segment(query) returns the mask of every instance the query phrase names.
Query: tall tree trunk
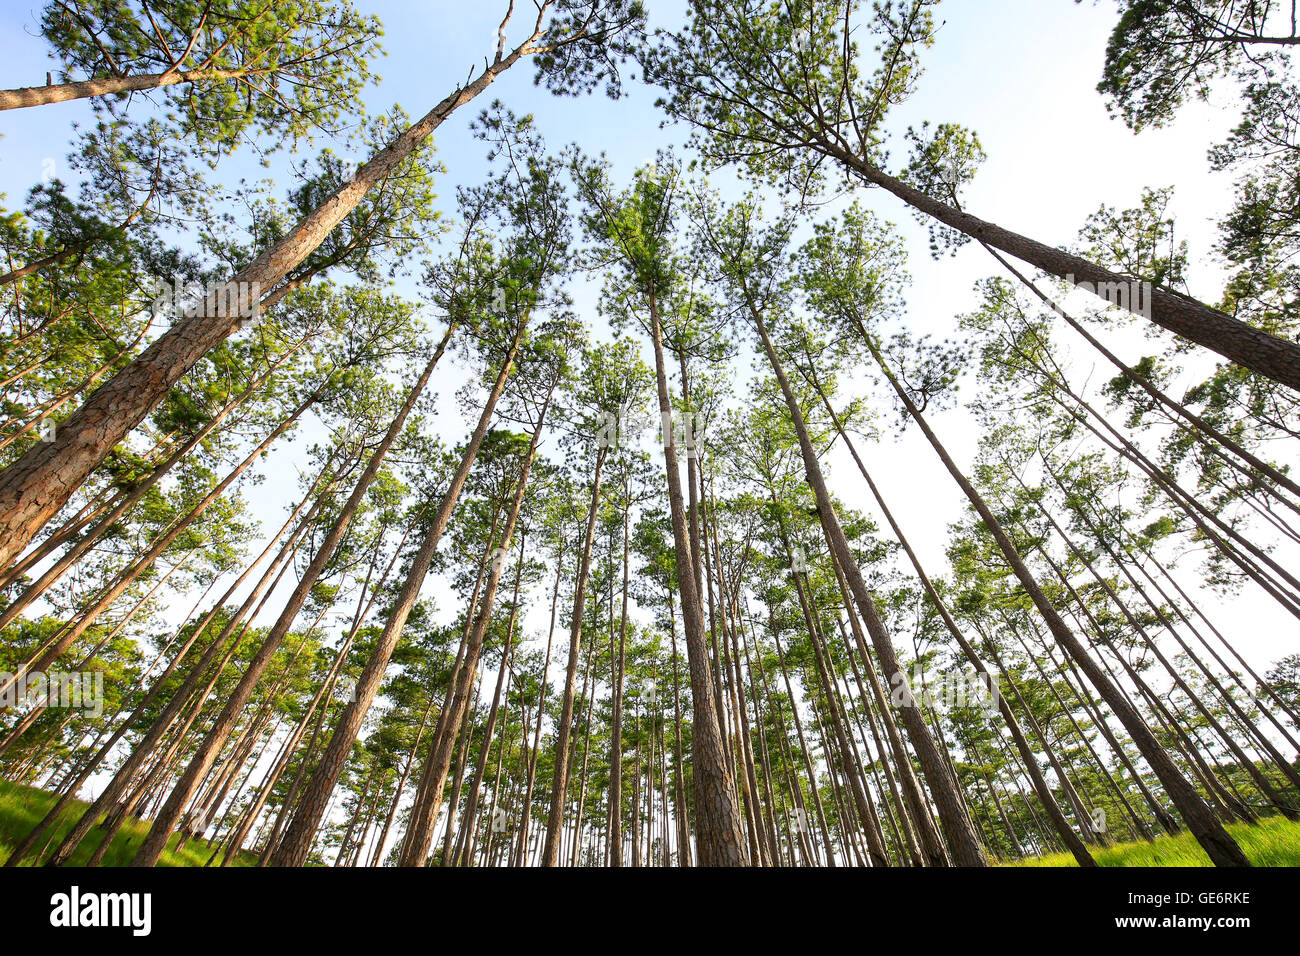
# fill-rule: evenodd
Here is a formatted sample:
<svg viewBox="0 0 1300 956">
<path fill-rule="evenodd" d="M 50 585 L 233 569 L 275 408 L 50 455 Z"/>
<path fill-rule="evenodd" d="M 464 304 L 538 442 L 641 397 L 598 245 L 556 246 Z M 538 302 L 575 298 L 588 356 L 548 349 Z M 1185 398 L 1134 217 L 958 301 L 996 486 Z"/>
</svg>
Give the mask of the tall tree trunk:
<svg viewBox="0 0 1300 956">
<path fill-rule="evenodd" d="M 893 375 L 873 339 L 859 323 L 859 330 L 866 344 L 913 420 L 918 424 L 938 456 L 978 513 L 1020 582 L 1043 617 L 1055 639 L 1076 662 L 1103 697 L 1159 778 L 1187 824 L 1216 866 L 1251 866 L 1244 853 L 1211 812 L 1195 789 L 1180 772 L 1158 740 L 1126 697 L 1087 652 L 1044 594 L 1011 541 L 983 499 L 954 463 L 905 390 Z"/>
<path fill-rule="evenodd" d="M 441 353 L 435 352 L 368 461 L 352 492 L 285 605 L 227 702 L 160 811 L 132 862 L 133 866 L 154 866 L 170 833 L 179 818 L 182 808 L 207 770 L 288 632 L 315 585 L 327 567 L 393 444 L 401 433 L 407 419 L 429 379 Z"/>
<path fill-rule="evenodd" d="M 502 693 L 514 648 L 514 631 L 518 610 L 518 599 L 524 561 L 526 536 L 521 533 L 519 557 L 516 571 L 510 615 L 505 640 L 501 649 L 501 658 L 492 701 L 482 733 L 482 744 L 470 785 L 469 795 L 461 824 L 461 845 L 454 865 L 470 866 L 473 848 L 473 839 L 481 788 L 489 758 L 501 704 Z M 502 751 L 505 747 L 505 741 L 503 736 Z"/>
<path fill-rule="evenodd" d="M 495 561 L 485 587 L 478 614 L 469 636 L 463 660 L 443 707 L 443 731 L 435 733 L 432 748 L 427 758 L 408 825 L 408 832 L 398 861 L 401 866 L 423 866 L 428 855 L 435 823 L 440 809 L 455 738 L 450 730 L 459 724 L 466 711 L 470 687 L 476 672 L 484 638 L 490 620 L 502 564 Z M 552 379 L 522 464 L 517 486 L 501 539 L 503 553 L 509 549 L 549 407 L 558 379 Z"/>
<path fill-rule="evenodd" d="M 563 814 L 568 792 L 569 753 L 586 593 L 595 529 L 599 508 L 602 471 L 608 448 L 600 446 L 594 467 L 588 517 L 575 585 L 565 685 L 561 701 L 561 710 L 556 730 L 555 764 L 551 792 L 551 805 L 548 817 L 541 865 L 545 867 L 558 866 L 563 823 Z"/>
<path fill-rule="evenodd" d="M 543 28 L 540 19 L 536 31 L 524 43 L 487 65 L 475 80 L 451 93 L 364 165 L 308 215 L 207 298 L 196 314 L 182 317 L 125 368 L 94 392 L 58 429 L 54 442 L 39 442 L 0 474 L 0 567 L 7 567 L 118 443 L 163 399 L 172 386 L 203 356 L 244 324 L 243 304 L 261 296 L 316 249 L 372 188 L 383 181 L 457 109 L 477 97 L 502 73 L 531 52 Z"/>
<path fill-rule="evenodd" d="M 272 860 L 274 866 L 303 865 L 328 800 L 376 694 L 411 611 L 414 606 L 443 533 L 459 500 L 460 494 L 488 430 L 497 403 L 510 375 L 525 326 L 520 323 L 459 465 L 412 563 L 383 631 L 358 679 L 354 699 L 344 708 L 332 737 L 300 802 L 283 840 Z M 437 361 L 450 333 L 450 328 L 432 362 Z"/>
<path fill-rule="evenodd" d="M 664 426 L 663 446 L 676 560 L 676 569 L 693 697 L 694 776 L 698 855 L 701 866 L 747 866 L 740 812 L 717 717 L 712 676 L 703 624 L 703 614 L 692 568 L 677 455 L 671 426 L 672 410 L 668 389 L 657 298 L 652 291 L 649 301 L 660 414 Z"/>
<path fill-rule="evenodd" d="M 830 417 L 837 433 L 848 449 L 883 515 L 907 556 L 931 603 L 936 609 L 950 634 L 958 644 L 963 654 L 996 695 L 999 710 L 1011 734 L 1034 789 L 1058 834 L 1081 867 L 1093 867 L 1097 864 L 1076 832 L 1070 826 L 1039 768 L 1036 759 L 1012 710 L 997 688 L 996 679 L 985 667 L 947 608 L 868 471 L 820 383 L 809 377 Z M 1088 826 L 1081 817 L 1080 826 Z"/>
<path fill-rule="evenodd" d="M 1123 294 L 1123 304 L 1132 310 L 1144 309 L 1155 324 L 1215 352 L 1237 364 L 1300 391 L 1300 344 L 1275 336 L 1185 296 L 1160 287 L 1146 286 L 1148 294 L 1136 295 L 1136 277 L 1120 276 L 1087 260 L 986 222 L 929 196 L 891 176 L 841 146 L 826 143 L 822 149 L 862 177 L 868 183 L 882 187 L 917 210 L 989 246 L 993 246 L 1045 272 L 1094 292 L 1109 302 Z"/>
<path fill-rule="evenodd" d="M 890 686 L 904 678 L 892 643 L 859 570 L 848 542 L 839 523 L 799 406 L 770 339 L 760 310 L 749 300 L 747 306 L 783 394 L 796 431 L 807 478 L 816 498 L 818 512 L 834 556 L 846 577 Z M 916 706 L 904 706 L 902 716 L 937 807 L 941 824 L 955 863 L 962 866 L 986 866 L 987 861 L 957 783 Z M 936 859 L 931 865 L 943 865 Z"/>
<path fill-rule="evenodd" d="M 541 680 L 539 687 L 536 718 L 531 745 L 527 749 L 527 774 L 520 831 L 514 853 L 515 865 L 526 866 L 530 852 L 530 823 L 542 724 L 549 690 L 549 671 L 552 658 L 553 639 L 557 617 L 559 591 L 563 569 L 566 538 L 562 533 L 556 560 L 556 571 L 546 649 Z M 569 721 L 572 721 L 572 699 L 569 708 Z M 576 659 L 569 665 L 576 672 Z M 549 838 L 549 815 L 546 834 Z M 525 739 L 527 735 L 527 722 L 525 722 Z M 566 689 L 569 678 L 566 670 Z M 558 838 L 557 834 L 557 857 L 558 853 Z M 544 865 L 556 865 L 552 862 Z"/>
</svg>

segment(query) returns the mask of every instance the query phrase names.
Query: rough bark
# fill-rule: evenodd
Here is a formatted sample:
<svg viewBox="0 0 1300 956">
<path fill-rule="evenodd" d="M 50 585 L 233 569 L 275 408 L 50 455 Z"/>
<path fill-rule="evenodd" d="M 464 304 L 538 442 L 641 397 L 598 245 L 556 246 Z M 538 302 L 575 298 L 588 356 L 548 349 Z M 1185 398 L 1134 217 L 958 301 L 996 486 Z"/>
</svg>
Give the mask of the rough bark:
<svg viewBox="0 0 1300 956">
<path fill-rule="evenodd" d="M 58 428 L 54 441 L 38 443 L 0 474 L 0 567 L 8 566 L 34 536 L 58 512 L 96 466 L 163 399 L 169 390 L 202 356 L 242 326 L 245 320 L 233 306 L 272 288 L 311 253 L 375 185 L 379 184 L 456 110 L 484 91 L 501 74 L 526 54 L 535 37 L 488 65 L 472 83 L 454 91 L 360 168 L 352 179 L 339 186 L 325 201 L 207 298 L 195 314 L 180 318 L 129 365 L 100 387 Z"/>
</svg>

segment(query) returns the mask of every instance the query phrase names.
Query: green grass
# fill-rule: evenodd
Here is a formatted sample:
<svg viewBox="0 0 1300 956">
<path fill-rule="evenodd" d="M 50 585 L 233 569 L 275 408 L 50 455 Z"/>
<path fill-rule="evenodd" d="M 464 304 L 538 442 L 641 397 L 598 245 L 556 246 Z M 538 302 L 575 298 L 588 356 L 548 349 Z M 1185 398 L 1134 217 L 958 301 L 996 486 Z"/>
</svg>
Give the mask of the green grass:
<svg viewBox="0 0 1300 956">
<path fill-rule="evenodd" d="M 1193 836 L 1185 832 L 1173 837 L 1163 836 L 1151 842 L 1134 842 L 1092 851 L 1101 867 L 1209 867 L 1210 861 Z M 1258 825 L 1234 824 L 1227 828 L 1255 866 L 1300 867 L 1300 823 L 1277 816 L 1262 820 Z M 56 798 L 49 792 L 0 780 L 0 864 L 7 859 L 11 850 L 52 806 Z M 104 858 L 103 866 L 127 866 L 148 830 L 148 822 L 132 819 L 121 827 Z M 190 840 L 179 853 L 174 849 L 177 838 L 174 834 L 158 863 L 162 866 L 204 866 L 214 847 L 205 840 Z M 1014 861 L 1002 861 L 1005 866 L 1066 867 L 1078 865 L 1069 853 L 1061 853 Z M 103 832 L 94 827 L 73 856 L 70 865 L 84 865 L 98 846 Z M 55 831 L 60 840 L 87 805 L 79 800 L 65 810 Z M 254 866 L 254 855 L 242 850 L 231 866 Z"/>
<path fill-rule="evenodd" d="M 1092 848 L 1093 855 L 1100 866 L 1115 867 L 1208 867 L 1212 864 L 1191 833 L 1183 832 L 1175 836 L 1161 836 L 1152 841 L 1118 844 L 1105 849 Z M 1273 867 L 1300 867 L 1300 824 L 1279 816 L 1263 819 L 1258 825 L 1239 824 L 1228 825 L 1228 830 L 1254 865 Z M 1004 862 L 1007 866 L 1063 867 L 1078 866 L 1070 853 L 1058 853 L 1035 858 Z"/>
<path fill-rule="evenodd" d="M 49 792 L 0 780 L 0 863 L 7 860 L 12 850 L 53 805 L 58 797 Z M 103 866 L 126 866 L 144 839 L 148 829 L 148 822 L 132 818 L 119 829 L 102 862 Z M 207 841 L 191 839 L 179 853 L 174 849 L 178 836 L 174 834 L 159 861 L 160 866 L 204 866 L 215 847 Z M 49 848 L 55 847 L 88 805 L 83 801 L 78 800 L 64 810 L 54 830 L 55 839 L 48 843 Z M 96 827 L 88 833 L 68 865 L 84 866 L 102 841 L 103 831 Z M 231 866 L 253 866 L 256 861 L 252 854 L 242 851 L 231 862 Z M 30 865 L 33 858 L 30 854 L 24 865 Z M 44 840 L 51 840 L 48 831 Z M 219 857 L 212 865 L 221 863 Z"/>
</svg>

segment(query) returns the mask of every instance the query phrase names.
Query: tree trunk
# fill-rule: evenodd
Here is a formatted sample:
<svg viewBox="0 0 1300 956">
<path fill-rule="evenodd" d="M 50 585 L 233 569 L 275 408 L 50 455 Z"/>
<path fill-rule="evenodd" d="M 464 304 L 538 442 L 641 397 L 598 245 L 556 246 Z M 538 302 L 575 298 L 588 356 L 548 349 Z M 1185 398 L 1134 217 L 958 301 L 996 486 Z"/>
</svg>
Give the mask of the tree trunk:
<svg viewBox="0 0 1300 956">
<path fill-rule="evenodd" d="M 96 466 L 163 399 L 169 390 L 201 357 L 243 325 L 242 304 L 257 299 L 311 254 L 372 188 L 379 184 L 458 108 L 478 96 L 502 73 L 523 57 L 536 36 L 486 67 L 474 81 L 454 91 L 370 160 L 284 236 L 238 272 L 224 286 L 211 293 L 196 314 L 178 318 L 171 328 L 90 396 L 58 429 L 54 442 L 39 442 L 0 474 L 0 567 L 7 567 L 42 527 L 58 512 Z"/>
<path fill-rule="evenodd" d="M 470 686 L 474 678 L 483 642 L 490 620 L 502 563 L 495 562 L 487 581 L 477 617 L 470 633 L 463 660 L 443 707 L 442 733 L 435 733 L 432 748 L 425 765 L 408 825 L 408 832 L 398 861 L 401 866 L 423 866 L 427 858 L 450 764 L 455 737 L 451 731 L 466 712 Z M 501 539 L 503 552 L 509 549 L 548 410 L 557 382 L 555 378 L 551 382 L 523 462 L 512 504 Z"/>
<path fill-rule="evenodd" d="M 1087 652 L 1044 594 L 1000 524 L 982 498 L 953 462 L 904 389 L 897 381 L 864 327 L 860 331 L 869 349 L 912 418 L 918 425 L 947 469 L 973 505 L 1015 574 L 1046 622 L 1055 639 L 1076 662 L 1101 694 L 1159 778 L 1187 824 L 1216 866 L 1250 866 L 1249 860 L 1211 812 L 1195 789 L 1180 772 L 1151 730 L 1125 696 Z"/>
<path fill-rule="evenodd" d="M 403 404 L 367 463 L 353 490 L 268 634 L 216 720 L 161 810 L 132 862 L 132 866 L 154 866 L 186 802 L 215 757 L 216 752 L 232 729 L 240 713 L 291 627 L 313 588 L 328 565 L 391 447 L 396 440 L 432 373 L 440 353 L 435 353 Z"/>
<path fill-rule="evenodd" d="M 995 247 L 1050 274 L 1098 294 L 1109 303 L 1123 295 L 1122 303 L 1132 311 L 1145 310 L 1153 323 L 1217 353 L 1235 363 L 1300 391 L 1300 343 L 1280 338 L 1173 291 L 1148 285 L 1139 296 L 1135 278 L 1115 274 L 1089 261 L 986 222 L 931 197 L 889 175 L 845 149 L 827 143 L 825 151 L 872 184 L 884 188 L 914 208 L 980 242 Z"/>
<path fill-rule="evenodd" d="M 575 587 L 565 684 L 561 704 L 561 711 L 556 730 L 555 764 L 551 793 L 551 805 L 548 817 L 541 865 L 545 867 L 558 866 L 563 823 L 563 814 L 568 791 L 569 752 L 585 602 L 594 534 L 599 507 L 602 471 L 608 448 L 603 446 L 598 449 L 593 475 L 588 517 Z"/>
<path fill-rule="evenodd" d="M 512 342 L 460 463 L 415 557 L 383 631 L 357 682 L 354 699 L 344 708 L 332 737 L 300 802 L 285 836 L 272 861 L 274 866 L 302 866 L 326 805 L 380 685 L 410 613 L 418 597 L 434 555 L 485 437 L 498 401 L 513 367 L 514 360 L 525 326 L 521 323 Z M 430 372 L 451 332 L 450 328 L 430 366 Z"/>
<path fill-rule="evenodd" d="M 779 383 L 797 434 L 807 478 L 816 498 L 818 512 L 834 557 L 847 579 L 889 684 L 905 678 L 888 634 L 857 566 L 856 561 L 836 515 L 797 401 L 771 342 L 761 313 L 751 301 L 746 303 L 758 330 L 767 356 Z M 938 810 L 940 821 L 955 863 L 962 866 L 987 866 L 987 860 L 964 803 L 958 783 L 940 754 L 932 735 L 915 706 L 903 706 L 902 716 Z M 942 861 L 934 860 L 931 865 L 943 865 Z"/>
<path fill-rule="evenodd" d="M 668 485 L 678 584 L 693 696 L 694 774 L 698 856 L 701 866 L 747 866 L 740 814 L 717 717 L 713 682 L 703 624 L 703 615 L 691 563 L 690 550 L 675 443 L 671 428 L 672 408 L 668 390 L 657 299 L 652 291 L 650 298 L 651 328 L 661 420 L 664 424 L 663 448 Z"/>
</svg>

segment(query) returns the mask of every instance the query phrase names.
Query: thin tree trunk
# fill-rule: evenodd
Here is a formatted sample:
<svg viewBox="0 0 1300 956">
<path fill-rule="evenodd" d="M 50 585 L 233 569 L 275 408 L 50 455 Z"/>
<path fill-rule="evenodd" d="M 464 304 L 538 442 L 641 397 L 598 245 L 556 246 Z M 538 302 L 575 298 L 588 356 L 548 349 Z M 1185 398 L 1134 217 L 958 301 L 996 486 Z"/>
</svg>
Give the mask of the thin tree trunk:
<svg viewBox="0 0 1300 956">
<path fill-rule="evenodd" d="M 132 862 L 132 866 L 151 866 L 155 864 L 184 804 L 209 766 L 288 632 L 310 593 L 328 565 L 390 449 L 400 434 L 408 417 L 429 379 L 440 353 L 436 353 L 410 392 L 371 457 L 339 514 L 298 583 L 277 620 L 267 634 L 261 647 L 236 685 L 222 712 L 202 742 L 161 810 Z"/>
<path fill-rule="evenodd" d="M 860 328 L 864 341 L 912 418 L 919 426 L 947 469 L 975 508 L 1015 574 L 1046 622 L 1055 639 L 1077 663 L 1101 694 L 1159 778 L 1190 829 L 1215 864 L 1221 866 L 1250 866 L 1249 860 L 1211 812 L 1194 788 L 1179 771 L 1156 737 L 1124 695 L 1086 651 L 1044 594 L 1000 524 L 982 498 L 953 462 L 904 389 L 896 380 L 865 328 Z"/>
<path fill-rule="evenodd" d="M 832 551 L 847 579 L 889 683 L 904 678 L 893 645 L 857 566 L 854 556 L 836 515 L 797 401 L 771 342 L 761 313 L 750 300 L 747 305 L 783 394 L 796 430 L 807 477 L 816 497 L 818 512 Z M 940 754 L 937 745 L 916 706 L 902 707 L 904 721 L 938 809 L 941 824 L 955 863 L 962 866 L 986 866 L 987 860 L 961 795 L 958 783 Z M 933 860 L 931 865 L 943 865 L 945 861 Z"/>
<path fill-rule="evenodd" d="M 398 864 L 410 867 L 424 865 L 432 839 L 432 830 L 441 806 L 446 777 L 451 761 L 454 738 L 448 731 L 459 723 L 467 704 L 470 685 L 476 671 L 483 642 L 490 619 L 501 568 L 498 561 L 490 573 L 478 614 L 470 634 L 463 661 L 443 708 L 445 731 L 434 734 L 434 743 L 423 770 L 415 804 L 408 825 L 408 831 Z M 552 379 L 524 459 L 510 511 L 501 538 L 503 551 L 509 549 L 548 410 L 558 379 Z"/>
<path fill-rule="evenodd" d="M 556 730 L 555 762 L 551 792 L 551 805 L 548 817 L 541 866 L 554 867 L 558 865 L 563 823 L 563 814 L 568 792 L 569 752 L 585 602 L 595 528 L 599 507 L 602 470 L 608 448 L 603 446 L 598 449 L 593 475 L 587 523 L 575 586 L 572 619 L 564 690 L 561 700 L 561 710 Z"/>
<path fill-rule="evenodd" d="M 354 698 L 345 708 L 273 861 L 274 865 L 303 865 L 328 799 L 379 687 L 410 613 L 415 604 L 442 535 L 459 500 L 460 494 L 488 430 L 497 403 L 509 377 L 525 326 L 520 323 L 461 461 L 415 557 L 383 631 L 357 682 Z M 450 327 L 426 372 L 426 380 L 451 334 Z"/>
</svg>

